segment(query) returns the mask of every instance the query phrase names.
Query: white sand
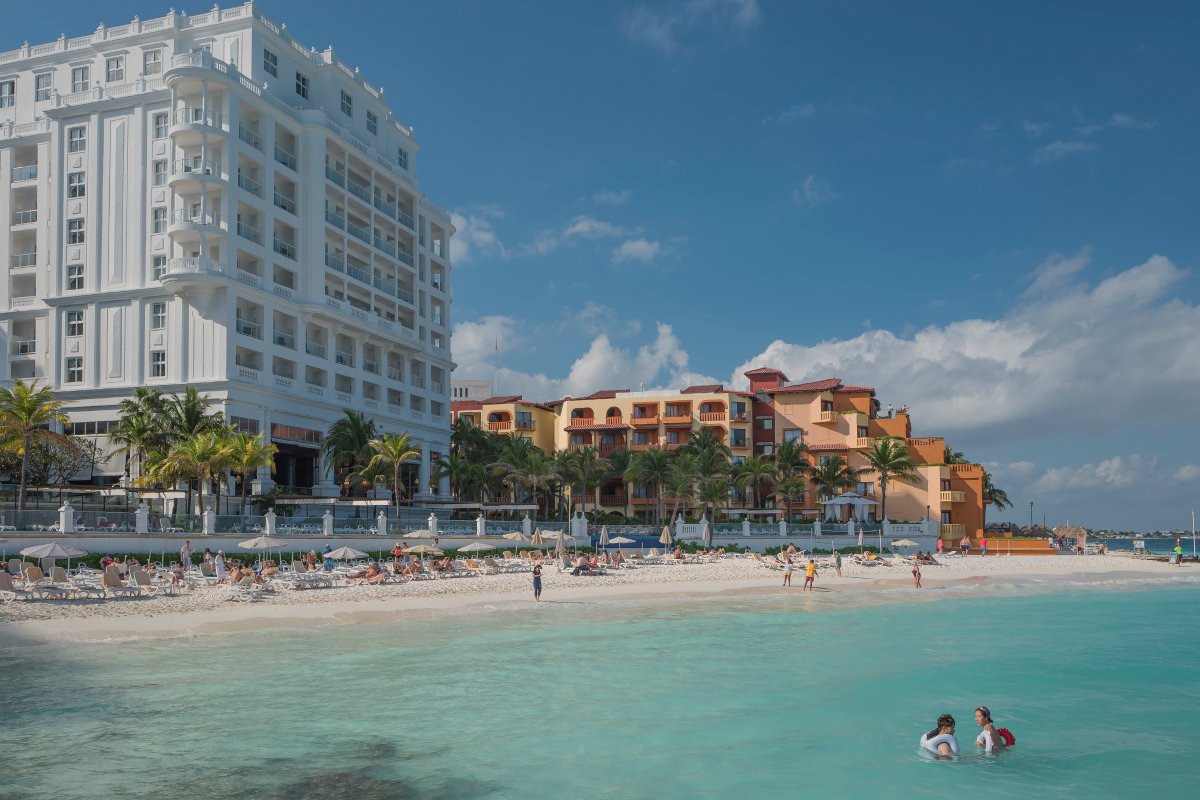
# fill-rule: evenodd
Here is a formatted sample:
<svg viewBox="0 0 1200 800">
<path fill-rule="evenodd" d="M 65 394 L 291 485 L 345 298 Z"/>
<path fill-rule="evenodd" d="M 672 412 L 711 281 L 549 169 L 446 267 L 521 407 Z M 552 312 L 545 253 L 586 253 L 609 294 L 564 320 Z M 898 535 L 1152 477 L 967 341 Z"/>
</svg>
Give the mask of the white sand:
<svg viewBox="0 0 1200 800">
<path fill-rule="evenodd" d="M 378 586 L 347 586 L 299 591 L 281 591 L 256 603 L 229 602 L 225 587 L 200 588 L 174 597 L 163 596 L 132 599 L 0 602 L 0 637 L 16 637 L 26 641 L 107 640 L 131 637 L 191 635 L 277 627 L 295 627 L 348 622 L 380 622 L 404 616 L 485 605 L 495 609 L 532 607 L 531 575 L 527 572 L 418 581 Z M 681 565 L 646 565 L 601 576 L 576 576 L 547 569 L 544 575 L 543 607 L 569 601 L 642 600 L 768 594 L 801 593 L 804 569 L 798 564 L 791 589 L 782 587 L 782 573 L 768 569 L 748 557 L 728 557 L 713 563 Z M 1064 583 L 1191 578 L 1200 580 L 1200 570 L 1194 564 L 1177 567 L 1147 559 L 1112 554 L 1104 556 L 947 557 L 943 565 L 922 567 L 923 586 L 930 588 L 1003 579 Z M 852 592 L 913 587 L 909 566 L 861 567 L 845 563 L 841 579 L 829 568 L 820 569 L 814 598 Z M 913 599 L 931 599 L 914 590 Z"/>
</svg>

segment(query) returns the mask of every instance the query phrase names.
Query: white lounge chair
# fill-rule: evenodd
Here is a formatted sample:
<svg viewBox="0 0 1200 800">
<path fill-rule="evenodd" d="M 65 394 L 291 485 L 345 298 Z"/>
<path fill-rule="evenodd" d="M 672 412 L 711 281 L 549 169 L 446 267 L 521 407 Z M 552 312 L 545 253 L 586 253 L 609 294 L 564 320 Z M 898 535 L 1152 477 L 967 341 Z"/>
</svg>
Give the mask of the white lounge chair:
<svg viewBox="0 0 1200 800">
<path fill-rule="evenodd" d="M 34 599 L 33 593 L 25 589 L 17 588 L 11 575 L 6 572 L 0 572 L 0 596 L 9 595 L 6 599 L 11 600 L 19 599 L 30 600 Z"/>
<path fill-rule="evenodd" d="M 138 588 L 125 585 L 120 579 L 116 572 L 106 570 L 102 578 L 102 585 L 104 589 L 117 597 L 136 597 L 140 593 Z"/>
</svg>

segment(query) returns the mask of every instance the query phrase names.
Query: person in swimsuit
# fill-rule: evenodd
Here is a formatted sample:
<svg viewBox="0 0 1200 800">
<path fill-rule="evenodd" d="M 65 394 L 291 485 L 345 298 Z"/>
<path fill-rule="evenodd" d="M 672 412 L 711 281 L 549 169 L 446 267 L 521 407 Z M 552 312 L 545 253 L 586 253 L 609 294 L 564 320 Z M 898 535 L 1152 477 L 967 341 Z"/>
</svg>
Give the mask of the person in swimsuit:
<svg viewBox="0 0 1200 800">
<path fill-rule="evenodd" d="M 836 574 L 838 577 L 842 577 L 842 571 L 841 573 L 842 563 L 842 559 L 839 551 L 835 549 L 834 554 L 834 561 Z"/>
<path fill-rule="evenodd" d="M 968 554 L 970 549 L 970 541 L 969 537 L 964 536 L 962 540 L 960 540 L 960 546 L 961 552 L 964 556 Z"/>
<path fill-rule="evenodd" d="M 981 553 L 982 555 L 986 556 L 987 550 L 987 541 L 986 537 L 981 537 L 980 541 Z"/>
<path fill-rule="evenodd" d="M 783 567 L 783 587 L 789 587 L 791 584 L 793 569 L 793 563 L 791 557 L 787 558 Z"/>
<path fill-rule="evenodd" d="M 542 591 L 542 565 L 539 563 L 534 566 L 532 571 L 533 579 L 533 587 L 535 602 L 540 602 L 540 595 Z"/>
<path fill-rule="evenodd" d="M 984 748 L 984 752 L 990 754 L 998 749 L 1002 749 L 1006 746 L 1003 738 L 998 735 L 989 710 L 986 706 L 980 706 L 975 711 L 975 721 L 982 729 L 976 740 L 976 746 Z"/>
<path fill-rule="evenodd" d="M 917 589 L 921 588 L 921 581 L 920 560 L 914 557 L 912 571 L 916 590 Z"/>
<path fill-rule="evenodd" d="M 816 574 L 816 565 L 814 560 L 810 558 L 805 567 L 806 573 L 804 587 L 803 585 L 802 590 L 807 590 L 812 591 Z"/>
<path fill-rule="evenodd" d="M 922 736 L 920 742 L 922 747 L 937 756 L 945 758 L 957 755 L 958 751 L 957 739 L 954 735 L 955 729 L 955 721 L 952 715 L 944 714 L 938 718 L 936 727 Z"/>
</svg>

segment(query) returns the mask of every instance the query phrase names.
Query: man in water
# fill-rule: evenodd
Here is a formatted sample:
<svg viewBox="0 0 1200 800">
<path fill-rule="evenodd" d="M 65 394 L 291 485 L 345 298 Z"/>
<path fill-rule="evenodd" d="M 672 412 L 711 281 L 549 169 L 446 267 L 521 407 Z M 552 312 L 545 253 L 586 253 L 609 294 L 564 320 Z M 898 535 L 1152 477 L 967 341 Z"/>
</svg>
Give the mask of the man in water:
<svg viewBox="0 0 1200 800">
<path fill-rule="evenodd" d="M 955 735 L 955 720 L 951 714 L 942 714 L 937 720 L 937 727 L 927 732 L 921 737 L 920 744 L 923 748 L 940 757 L 949 757 L 958 754 L 958 744 Z"/>
</svg>

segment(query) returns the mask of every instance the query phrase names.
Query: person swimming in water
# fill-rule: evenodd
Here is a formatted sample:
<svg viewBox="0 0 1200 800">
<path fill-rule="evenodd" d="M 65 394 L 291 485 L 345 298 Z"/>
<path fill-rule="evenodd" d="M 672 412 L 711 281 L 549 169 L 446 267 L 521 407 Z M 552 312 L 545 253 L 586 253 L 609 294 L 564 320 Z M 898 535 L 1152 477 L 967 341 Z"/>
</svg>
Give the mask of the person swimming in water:
<svg viewBox="0 0 1200 800">
<path fill-rule="evenodd" d="M 922 735 L 920 742 L 922 748 L 937 756 L 945 758 L 958 755 L 958 743 L 954 734 L 955 728 L 955 720 L 951 714 L 943 714 L 937 718 L 937 726 L 933 729 Z"/>
<path fill-rule="evenodd" d="M 984 748 L 984 752 L 990 754 L 996 751 L 1001 750 L 1015 743 L 1015 737 L 1005 728 L 996 729 L 989 709 L 985 706 L 980 706 L 975 711 L 975 721 L 982 729 L 976 740 L 976 746 Z"/>
</svg>

